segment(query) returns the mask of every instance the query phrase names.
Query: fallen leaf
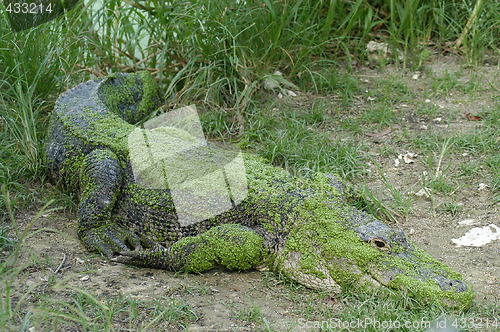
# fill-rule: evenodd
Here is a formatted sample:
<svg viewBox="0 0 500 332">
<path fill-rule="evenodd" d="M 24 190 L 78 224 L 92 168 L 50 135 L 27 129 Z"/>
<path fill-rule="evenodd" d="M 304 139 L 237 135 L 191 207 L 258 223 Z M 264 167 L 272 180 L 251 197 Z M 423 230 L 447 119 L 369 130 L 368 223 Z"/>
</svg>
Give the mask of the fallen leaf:
<svg viewBox="0 0 500 332">
<path fill-rule="evenodd" d="M 479 121 L 483 119 L 479 116 L 475 116 L 470 114 L 472 113 L 466 113 L 466 116 L 469 121 Z"/>
<path fill-rule="evenodd" d="M 392 132 L 392 129 L 390 128 L 386 128 L 385 130 L 379 133 L 368 132 L 364 133 L 367 136 L 371 137 L 375 137 L 375 138 L 384 136 Z"/>
</svg>

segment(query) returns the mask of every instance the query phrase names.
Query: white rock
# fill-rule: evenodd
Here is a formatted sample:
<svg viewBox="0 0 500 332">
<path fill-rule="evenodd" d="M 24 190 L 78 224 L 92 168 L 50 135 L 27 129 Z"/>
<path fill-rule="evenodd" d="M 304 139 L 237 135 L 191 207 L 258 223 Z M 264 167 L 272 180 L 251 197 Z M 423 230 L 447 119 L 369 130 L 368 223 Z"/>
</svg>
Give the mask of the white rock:
<svg viewBox="0 0 500 332">
<path fill-rule="evenodd" d="M 379 60 L 377 56 L 384 58 L 388 58 L 392 56 L 393 54 L 393 50 L 389 47 L 388 43 L 383 42 L 379 42 L 371 41 L 366 45 L 366 49 L 369 54 L 368 58 L 373 61 L 374 60 Z M 404 57 L 403 56 L 402 52 L 400 50 L 396 50 L 397 54 L 398 61 L 402 61 Z"/>
<path fill-rule="evenodd" d="M 420 197 L 424 196 L 424 197 L 428 198 L 431 196 L 429 195 L 430 189 L 428 188 L 424 188 L 420 189 L 417 193 L 416 191 L 415 195 Z"/>
<path fill-rule="evenodd" d="M 451 239 L 453 243 L 459 246 L 463 246 L 480 247 L 495 240 L 500 240 L 500 228 L 494 224 L 490 224 L 490 225 L 482 227 L 476 227 L 468 231 L 465 235 L 460 238 L 456 239 Z"/>
<path fill-rule="evenodd" d="M 273 75 L 273 76 L 271 76 L 270 76 L 265 79 L 264 80 L 264 87 L 268 90 L 274 90 L 279 88 L 280 87 L 280 83 L 278 81 L 274 76 L 281 76 L 282 78 L 283 74 L 279 71 L 278 70 L 273 73 Z"/>
<path fill-rule="evenodd" d="M 271 91 L 279 88 L 280 86 L 277 80 L 273 78 L 268 78 L 264 79 L 264 88 Z"/>
<path fill-rule="evenodd" d="M 418 155 L 415 153 L 409 152 L 403 155 L 403 160 L 404 160 L 406 164 L 413 163 L 414 163 L 414 160 L 411 158 L 416 158 Z"/>
<path fill-rule="evenodd" d="M 466 220 L 459 221 L 458 224 L 461 225 L 473 225 L 477 223 L 477 221 L 473 219 L 464 219 Z"/>
</svg>

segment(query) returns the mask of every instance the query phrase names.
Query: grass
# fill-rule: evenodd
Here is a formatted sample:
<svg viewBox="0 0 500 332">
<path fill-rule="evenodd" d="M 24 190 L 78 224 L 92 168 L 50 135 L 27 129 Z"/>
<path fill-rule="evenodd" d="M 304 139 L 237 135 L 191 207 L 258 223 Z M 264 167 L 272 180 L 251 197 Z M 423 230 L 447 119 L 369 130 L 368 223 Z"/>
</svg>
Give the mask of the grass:
<svg viewBox="0 0 500 332">
<path fill-rule="evenodd" d="M 333 138 L 325 132 L 324 128 L 326 121 L 323 104 L 311 105 L 309 109 L 304 110 L 296 109 L 288 105 L 279 105 L 271 103 L 250 109 L 245 116 L 246 132 L 238 138 L 240 146 L 244 149 L 252 151 L 264 157 L 274 164 L 285 168 L 294 174 L 303 175 L 314 172 L 336 173 L 351 179 L 363 173 L 364 156 L 361 152 L 365 149 L 362 144 L 337 138 Z M 200 116 L 206 134 L 211 138 L 221 140 L 231 140 L 236 134 L 232 120 L 229 115 L 215 111 L 207 111 Z"/>
<path fill-rule="evenodd" d="M 242 137 L 240 143 L 243 148 L 250 149 L 266 158 L 274 164 L 284 167 L 294 173 L 303 175 L 312 172 L 336 173 L 351 179 L 363 172 L 363 145 L 354 141 L 345 141 L 339 138 L 332 138 L 323 131 L 317 129 L 322 120 L 322 110 L 313 109 L 305 112 L 291 110 L 286 108 L 277 111 L 274 117 L 269 116 L 267 108 L 258 109 L 251 113 L 247 122 L 248 129 Z"/>
<path fill-rule="evenodd" d="M 374 123 L 378 124 L 378 127 L 387 127 L 397 122 L 398 118 L 393 110 L 389 108 L 385 107 L 378 108 L 372 108 L 365 111 L 361 119 L 366 123 L 370 124 Z"/>
<path fill-rule="evenodd" d="M 483 324 L 483 328 L 487 324 L 494 329 L 498 324 L 495 319 L 498 315 L 498 306 L 494 304 L 486 305 L 477 304 L 465 312 L 455 312 L 432 303 L 424 303 L 406 295 L 402 296 L 384 288 L 371 292 L 360 292 L 346 291 L 340 296 L 326 292 L 311 291 L 283 276 L 269 273 L 264 276 L 265 282 L 272 292 L 291 301 L 294 305 L 294 315 L 301 317 L 294 322 L 293 326 L 303 328 L 307 327 L 322 331 L 427 331 L 431 328 L 435 328 L 439 321 L 446 317 L 448 328 L 460 328 L 461 330 L 474 331 L 482 329 L 478 324 Z M 259 310 L 252 307 L 243 311 L 242 316 L 260 319 Z"/>
<path fill-rule="evenodd" d="M 498 27 L 500 6 L 495 0 L 474 2 L 441 0 L 331 1 L 296 0 L 251 2 L 239 1 L 152 1 L 144 2 L 104 0 L 102 5 L 90 0 L 85 6 L 42 26 L 16 33 L 11 32 L 5 17 L 0 21 L 0 143 L 0 218 L 5 221 L 0 227 L 0 296 L 0 330 L 26 330 L 32 326 L 50 329 L 76 329 L 99 330 L 124 328 L 149 330 L 167 326 L 180 329 L 198 318 L 195 311 L 184 302 L 169 298 L 146 302 L 124 297 L 102 298 L 86 290 L 62 288 L 58 294 L 52 279 L 49 287 L 20 288 L 17 283 L 33 265 L 18 260 L 25 239 L 31 235 L 16 228 L 15 216 L 18 212 L 43 206 L 55 195 L 60 198 L 55 204 L 74 209 L 74 202 L 46 187 L 43 146 L 47 117 L 60 93 L 82 81 L 112 72 L 146 70 L 154 74 L 165 93 L 169 106 L 195 103 L 206 110 L 202 115 L 204 130 L 210 138 L 237 142 L 244 148 L 257 153 L 298 175 L 319 171 L 336 173 L 355 181 L 367 175 L 370 150 L 362 135 L 366 128 L 402 125 L 404 113 L 393 106 L 411 102 L 417 95 L 401 78 L 392 77 L 363 84 L 353 73 L 357 65 L 366 63 L 366 42 L 373 40 L 386 42 L 406 55 L 401 65 L 395 58 L 385 60 L 410 69 L 422 69 L 435 53 L 451 51 L 460 54 L 470 64 L 493 63 L 499 55 Z M 500 168 L 498 135 L 500 101 L 497 97 L 495 110 L 487 110 L 482 114 L 484 126 L 465 133 L 426 133 L 420 136 L 399 135 L 399 146 L 415 148 L 426 162 L 427 181 L 435 196 L 452 195 L 459 187 L 452 179 L 457 175 L 466 182 L 486 181 L 493 195 L 493 204 L 500 202 Z M 347 295 L 342 299 L 347 308 L 341 313 L 332 313 L 317 305 L 323 294 L 304 295 L 310 291 L 280 280 L 280 287 L 291 288 L 286 296 L 300 304 L 302 316 L 309 318 L 349 320 L 372 314 L 379 319 L 402 317 L 406 319 L 436 318 L 441 309 L 417 307 L 408 312 L 404 309 L 412 300 L 385 297 L 385 301 L 367 295 Z M 373 211 L 391 220 L 411 213 L 411 198 L 387 179 L 381 170 L 378 175 L 389 194 L 389 203 L 364 189 L 364 197 Z M 284 87 L 323 96 L 334 102 L 317 101 L 309 105 L 290 105 L 276 101 L 271 92 L 263 92 L 264 81 L 278 69 L 284 73 L 281 83 Z M 429 96 L 435 97 L 455 93 L 481 93 L 482 77 L 473 75 L 465 82 L 459 74 L 449 73 L 435 78 Z M 264 330 L 271 329 L 259 309 L 252 306 L 241 310 L 242 318 L 260 324 Z M 461 212 L 459 202 L 451 201 L 433 205 L 447 213 L 456 214 Z M 416 116 L 438 117 L 442 115 L 436 106 L 417 107 Z M 372 98 L 369 107 L 357 109 L 358 100 Z M 381 153 L 386 157 L 398 152 L 391 146 Z M 477 313 L 482 317 L 499 313 L 492 310 Z M 206 288 L 191 289 L 194 294 L 204 293 Z M 467 153 L 458 165 L 452 161 Z M 493 80 L 488 89 L 497 89 Z"/>
<path fill-rule="evenodd" d="M 259 331 L 278 331 L 272 328 L 270 324 L 262 313 L 261 308 L 252 302 L 252 304 L 242 309 L 240 309 L 235 313 L 235 317 L 240 320 L 249 324 L 257 324 L 260 326 Z"/>
<path fill-rule="evenodd" d="M 477 306 L 465 313 L 454 313 L 444 310 L 438 306 L 431 304 L 424 304 L 415 302 L 411 297 L 405 297 L 395 296 L 389 292 L 382 291 L 376 294 L 347 294 L 344 298 L 347 304 L 347 308 L 342 313 L 335 315 L 332 321 L 336 324 L 352 324 L 355 331 L 380 331 L 382 327 L 384 330 L 405 331 L 426 331 L 430 328 L 436 327 L 440 319 L 447 317 L 449 321 L 447 324 L 448 328 L 455 327 L 470 329 L 474 330 L 474 324 L 486 321 L 487 317 L 495 317 L 495 313 L 498 309 L 493 306 Z M 412 310 L 400 310 L 402 308 L 411 306 Z M 333 328 L 324 330 L 336 330 Z M 349 330 L 345 328 L 343 330 Z"/>
<path fill-rule="evenodd" d="M 452 217 L 456 217 L 459 213 L 463 211 L 463 205 L 459 203 L 456 203 L 452 201 L 450 202 L 446 202 L 441 205 L 443 206 L 438 207 L 437 210 L 445 213 L 449 213 Z"/>
<path fill-rule="evenodd" d="M 137 331 L 150 331 L 154 329 L 180 329 L 186 327 L 190 322 L 195 321 L 197 317 L 192 308 L 181 300 L 174 298 L 159 298 L 153 301 L 138 300 L 126 296 L 109 298 L 104 296 L 97 297 L 82 289 L 70 289 L 63 287 L 62 291 L 65 299 L 61 300 L 53 294 L 40 296 L 39 303 L 30 314 L 28 323 L 42 330 L 50 330 L 54 331 L 75 328 L 93 331 L 106 331 L 125 328 Z"/>
</svg>

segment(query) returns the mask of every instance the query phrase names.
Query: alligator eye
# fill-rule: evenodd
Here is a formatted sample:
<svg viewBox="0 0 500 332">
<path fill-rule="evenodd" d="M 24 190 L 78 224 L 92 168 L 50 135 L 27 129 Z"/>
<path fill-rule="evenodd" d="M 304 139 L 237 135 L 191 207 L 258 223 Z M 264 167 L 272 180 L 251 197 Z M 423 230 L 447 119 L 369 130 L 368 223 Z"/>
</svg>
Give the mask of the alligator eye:
<svg viewBox="0 0 500 332">
<path fill-rule="evenodd" d="M 370 243 L 371 245 L 376 248 L 380 250 L 386 251 L 390 251 L 390 247 L 388 243 L 383 239 L 379 238 L 375 238 L 370 241 Z"/>
</svg>

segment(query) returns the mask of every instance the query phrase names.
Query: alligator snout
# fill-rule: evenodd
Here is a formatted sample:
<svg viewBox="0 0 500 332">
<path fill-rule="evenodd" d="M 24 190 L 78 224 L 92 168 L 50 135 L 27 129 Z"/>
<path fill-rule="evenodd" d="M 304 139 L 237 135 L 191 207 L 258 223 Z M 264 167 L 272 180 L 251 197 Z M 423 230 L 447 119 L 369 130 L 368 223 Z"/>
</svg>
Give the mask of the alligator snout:
<svg viewBox="0 0 500 332">
<path fill-rule="evenodd" d="M 427 253 L 410 242 L 401 229 L 393 228 L 377 220 L 372 220 L 363 224 L 359 223 L 352 228 L 362 241 L 374 248 L 380 253 L 378 259 L 371 262 L 367 268 L 367 272 L 380 284 L 393 289 L 405 290 L 417 297 L 424 299 L 433 299 L 438 300 L 447 305 L 465 308 L 470 305 L 473 297 L 472 289 L 464 281 L 460 280 L 460 275 L 440 263 Z"/>
<path fill-rule="evenodd" d="M 453 290 L 457 293 L 459 293 L 469 291 L 469 286 L 468 288 L 467 284 L 462 281 L 454 279 L 449 279 L 442 277 L 440 278 L 436 278 L 436 280 L 441 289 L 441 290 L 446 291 Z"/>
</svg>

